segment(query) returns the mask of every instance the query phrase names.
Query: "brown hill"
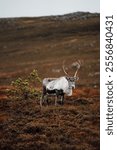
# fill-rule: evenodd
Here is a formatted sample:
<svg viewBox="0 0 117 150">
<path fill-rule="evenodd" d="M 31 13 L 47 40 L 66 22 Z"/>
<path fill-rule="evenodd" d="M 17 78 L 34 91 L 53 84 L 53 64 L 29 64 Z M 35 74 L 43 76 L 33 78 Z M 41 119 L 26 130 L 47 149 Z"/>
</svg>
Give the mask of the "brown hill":
<svg viewBox="0 0 117 150">
<path fill-rule="evenodd" d="M 20 18 L 0 19 L 0 83 L 1 85 L 5 84 L 9 84 L 13 79 L 19 76 L 23 76 L 28 73 L 34 69 L 38 70 L 41 78 L 51 76 L 59 76 L 64 75 L 61 68 L 63 60 L 66 60 L 66 64 L 69 73 L 73 74 L 75 72 L 71 68 L 72 63 L 79 59 L 82 61 L 82 66 L 79 72 L 80 80 L 80 85 L 91 86 L 99 86 L 99 46 L 100 24 L 100 19 L 99 14 L 94 14 L 88 13 L 79 12 L 75 13 L 61 16 L 55 16 L 35 18 Z"/>
<path fill-rule="evenodd" d="M 73 150 L 99 150 L 100 145 L 99 128 L 100 119 L 99 114 L 99 74 L 100 76 L 99 67 L 100 62 L 99 55 L 100 21 L 100 15 L 88 13 L 78 12 L 61 16 L 55 16 L 35 18 L 20 18 L 0 19 L 0 126 L 1 130 L 0 135 L 0 150 Z M 62 63 L 64 59 L 65 61 L 66 68 L 70 75 L 73 75 L 74 71 L 74 67 L 73 67 L 77 59 L 81 60 L 81 67 L 79 71 L 79 76 L 80 78 L 78 84 L 71 97 L 65 97 L 65 101 L 63 106 L 59 105 L 54 107 L 54 99 L 52 96 L 49 100 L 49 107 L 45 104 L 42 109 L 39 104 L 39 98 L 37 99 L 12 99 L 8 98 L 6 94 L 6 88 L 9 88 L 10 82 L 20 76 L 23 77 L 34 69 L 37 69 L 41 78 L 48 77 L 58 77 L 64 75 L 62 68 Z"/>
</svg>

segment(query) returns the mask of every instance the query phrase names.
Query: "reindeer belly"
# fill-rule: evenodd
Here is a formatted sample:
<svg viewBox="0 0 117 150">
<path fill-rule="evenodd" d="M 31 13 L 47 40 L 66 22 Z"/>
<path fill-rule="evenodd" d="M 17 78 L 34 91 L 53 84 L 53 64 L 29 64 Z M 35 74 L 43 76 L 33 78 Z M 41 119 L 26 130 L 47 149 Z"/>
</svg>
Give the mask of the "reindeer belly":
<svg viewBox="0 0 117 150">
<path fill-rule="evenodd" d="M 60 90 L 55 89 L 53 90 L 47 90 L 49 89 L 46 90 L 47 94 L 58 95 L 63 95 L 64 94 L 62 89 Z"/>
<path fill-rule="evenodd" d="M 47 90 L 49 89 L 46 90 L 47 94 L 56 94 L 56 91 L 54 90 Z"/>
</svg>

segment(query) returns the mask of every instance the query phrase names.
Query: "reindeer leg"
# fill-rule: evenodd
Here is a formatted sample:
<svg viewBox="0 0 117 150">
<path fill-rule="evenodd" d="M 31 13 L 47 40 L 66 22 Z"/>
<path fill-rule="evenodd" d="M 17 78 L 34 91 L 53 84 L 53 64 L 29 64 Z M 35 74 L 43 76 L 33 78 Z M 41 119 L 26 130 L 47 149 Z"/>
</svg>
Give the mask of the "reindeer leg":
<svg viewBox="0 0 117 150">
<path fill-rule="evenodd" d="M 55 101 L 55 106 L 57 106 L 57 102 L 58 100 L 59 94 L 58 90 L 56 90 L 56 94 Z"/>
<path fill-rule="evenodd" d="M 55 100 L 55 106 L 57 106 L 58 96 L 59 95 L 56 95 Z"/>
<path fill-rule="evenodd" d="M 47 105 L 49 105 L 48 96 L 49 95 L 46 95 L 46 99 Z"/>
<path fill-rule="evenodd" d="M 46 102 L 47 100 L 47 94 L 46 87 L 44 85 L 43 88 L 42 95 L 40 101 L 40 106 L 42 106 L 42 104 L 43 104 L 45 100 L 45 95 L 46 97 Z"/>
<path fill-rule="evenodd" d="M 64 93 L 61 97 L 61 105 L 65 104 L 64 103 Z"/>
<path fill-rule="evenodd" d="M 42 105 L 44 101 L 44 94 L 42 94 L 40 101 L 40 105 L 42 108 Z"/>
</svg>

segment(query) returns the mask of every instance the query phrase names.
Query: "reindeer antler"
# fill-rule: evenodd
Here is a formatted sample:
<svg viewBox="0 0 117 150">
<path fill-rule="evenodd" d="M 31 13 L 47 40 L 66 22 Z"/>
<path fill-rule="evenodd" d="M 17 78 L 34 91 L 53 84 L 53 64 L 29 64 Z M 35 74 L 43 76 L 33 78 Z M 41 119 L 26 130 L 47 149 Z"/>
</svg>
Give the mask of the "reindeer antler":
<svg viewBox="0 0 117 150">
<path fill-rule="evenodd" d="M 80 69 L 81 63 L 79 59 L 76 63 L 77 65 L 77 69 L 74 75 L 74 77 L 76 77 L 79 69 Z"/>
<path fill-rule="evenodd" d="M 69 76 L 65 69 L 64 62 L 65 64 L 65 60 L 64 59 L 62 67 L 64 72 L 67 76 Z"/>
</svg>

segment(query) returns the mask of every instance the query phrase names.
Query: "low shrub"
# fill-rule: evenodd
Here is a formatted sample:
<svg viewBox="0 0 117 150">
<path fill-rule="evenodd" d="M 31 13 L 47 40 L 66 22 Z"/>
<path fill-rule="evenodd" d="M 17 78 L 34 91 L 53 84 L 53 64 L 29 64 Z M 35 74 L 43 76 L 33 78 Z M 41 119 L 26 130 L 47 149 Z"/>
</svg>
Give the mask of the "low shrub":
<svg viewBox="0 0 117 150">
<path fill-rule="evenodd" d="M 8 90 L 8 96 L 13 99 L 26 99 L 24 100 L 31 98 L 29 99 L 33 99 L 37 98 L 36 99 L 40 97 L 41 93 L 38 87 L 39 87 L 39 85 L 41 82 L 41 80 L 38 74 L 37 70 L 34 70 L 25 78 L 24 79 L 19 77 L 19 78 L 14 81 L 11 82 L 11 84 L 12 88 Z"/>
</svg>

